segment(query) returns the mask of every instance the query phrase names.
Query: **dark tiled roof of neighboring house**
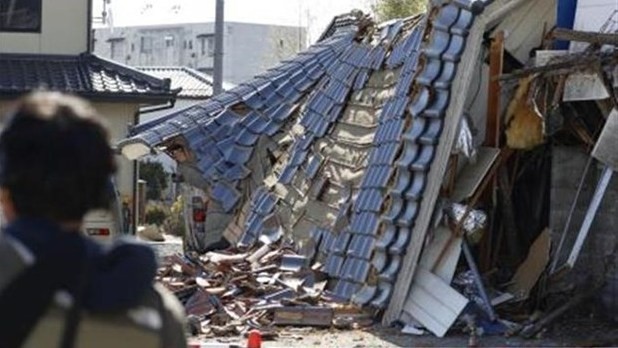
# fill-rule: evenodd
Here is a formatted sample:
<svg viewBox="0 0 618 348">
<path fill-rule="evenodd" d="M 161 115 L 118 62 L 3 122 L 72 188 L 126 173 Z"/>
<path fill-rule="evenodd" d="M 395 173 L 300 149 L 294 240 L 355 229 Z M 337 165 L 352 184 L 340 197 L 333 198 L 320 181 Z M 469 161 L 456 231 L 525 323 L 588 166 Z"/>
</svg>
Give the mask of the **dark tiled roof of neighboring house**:
<svg viewBox="0 0 618 348">
<path fill-rule="evenodd" d="M 351 32 L 356 32 L 363 15 L 360 11 L 355 11 L 348 13 L 344 14 L 334 17 L 319 38 L 318 41 L 324 40 L 338 32 L 346 31 Z"/>
<path fill-rule="evenodd" d="M 172 89 L 181 89 L 178 95 L 179 98 L 198 99 L 203 99 L 211 97 L 213 93 L 213 81 L 212 77 L 190 68 L 177 66 L 145 66 L 136 68 L 141 71 L 161 79 L 166 78 L 171 80 L 171 85 Z"/>
<path fill-rule="evenodd" d="M 25 93 L 40 88 L 77 94 L 85 97 L 99 99 L 128 99 L 146 101 L 166 100 L 175 97 L 177 92 L 170 88 L 170 80 L 160 79 L 134 69 L 89 53 L 77 55 L 0 54 L 0 97 L 8 97 Z"/>
<path fill-rule="evenodd" d="M 350 30 L 350 16 L 339 16 L 319 42 L 300 54 L 251 80 L 199 104 L 173 114 L 165 122 L 140 129 L 119 145 L 125 153 L 147 153 L 149 149 L 180 139 L 192 153 L 191 168 L 208 187 L 212 202 L 221 205 L 216 214 L 225 213 L 240 221 L 241 236 L 239 246 L 252 246 L 266 229 L 268 217 L 280 216 L 287 233 L 313 242 L 316 257 L 323 263 L 323 271 L 331 275 L 329 288 L 339 298 L 382 309 L 387 306 L 402 266 L 419 212 L 423 201 L 431 167 L 445 126 L 445 117 L 452 93 L 462 93 L 451 89 L 474 17 L 466 0 L 440 1 L 431 11 L 430 26 L 424 16 L 389 22 L 373 31 Z M 266 151 L 264 143 L 275 144 Z"/>
</svg>

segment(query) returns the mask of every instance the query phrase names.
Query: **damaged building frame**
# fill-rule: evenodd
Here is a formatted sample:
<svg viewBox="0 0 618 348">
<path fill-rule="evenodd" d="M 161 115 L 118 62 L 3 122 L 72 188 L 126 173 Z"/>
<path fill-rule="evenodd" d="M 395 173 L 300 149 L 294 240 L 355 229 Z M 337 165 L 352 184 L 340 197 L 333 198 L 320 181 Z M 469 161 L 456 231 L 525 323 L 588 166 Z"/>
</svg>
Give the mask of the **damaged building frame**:
<svg viewBox="0 0 618 348">
<path fill-rule="evenodd" d="M 426 14 L 377 24 L 359 11 L 336 17 L 318 41 L 307 50 L 254 78 L 199 104 L 136 127 L 132 136 L 118 144 L 123 154 L 133 160 L 159 149 L 174 157 L 186 182 L 204 190 L 208 208 L 205 224 L 207 233 L 222 235 L 233 244 L 238 256 L 228 256 L 223 260 L 262 260 L 279 245 L 293 246 L 296 254 L 278 258 L 287 271 L 302 269 L 304 262 L 328 279 L 324 291 L 330 299 L 380 313 L 384 325 L 400 322 L 422 326 L 441 337 L 473 302 L 490 321 L 499 321 L 500 313 L 493 307 L 543 296 L 537 281 L 547 279 L 551 245 L 563 223 L 550 217 L 552 194 L 551 153 L 557 139 L 565 139 L 549 123 L 562 106 L 563 70 L 550 74 L 553 60 L 541 69 L 530 68 L 531 57 L 551 46 L 550 33 L 556 22 L 556 0 L 431 0 Z M 587 131 L 564 124 L 560 127 L 581 136 Z M 589 149 L 597 140 L 594 132 L 587 138 Z M 198 252 L 205 246 L 198 243 L 192 247 Z M 599 106 L 596 111 L 612 109 Z"/>
</svg>

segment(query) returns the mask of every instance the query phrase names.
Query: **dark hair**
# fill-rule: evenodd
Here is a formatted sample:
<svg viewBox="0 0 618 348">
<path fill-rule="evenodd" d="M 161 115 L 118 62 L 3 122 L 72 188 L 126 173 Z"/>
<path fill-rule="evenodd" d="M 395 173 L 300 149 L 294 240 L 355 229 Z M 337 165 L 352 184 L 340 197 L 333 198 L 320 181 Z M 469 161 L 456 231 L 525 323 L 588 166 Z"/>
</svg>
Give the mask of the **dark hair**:
<svg viewBox="0 0 618 348">
<path fill-rule="evenodd" d="M 80 221 L 89 210 L 108 207 L 110 203 L 110 194 L 111 176 L 116 170 L 113 152 L 109 144 L 108 133 L 94 109 L 85 101 L 76 97 L 50 92 L 37 92 L 28 95 L 19 100 L 0 135 L 0 186 L 8 190 L 18 216 L 43 217 L 58 221 Z"/>
</svg>

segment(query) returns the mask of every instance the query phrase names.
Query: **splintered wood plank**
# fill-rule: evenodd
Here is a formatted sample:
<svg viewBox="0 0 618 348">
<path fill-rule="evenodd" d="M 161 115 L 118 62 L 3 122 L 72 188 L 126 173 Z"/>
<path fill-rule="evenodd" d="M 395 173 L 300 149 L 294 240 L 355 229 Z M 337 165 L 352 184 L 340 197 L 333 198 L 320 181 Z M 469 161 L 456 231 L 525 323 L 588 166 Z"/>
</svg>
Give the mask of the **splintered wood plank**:
<svg viewBox="0 0 618 348">
<path fill-rule="evenodd" d="M 551 239 L 550 230 L 546 228 L 537 238 L 529 249 L 528 256 L 518 268 L 511 281 L 511 284 L 508 288 L 509 293 L 513 294 L 518 300 L 524 300 L 529 297 L 530 292 L 549 263 Z"/>
<path fill-rule="evenodd" d="M 323 326 L 328 327 L 332 326 L 334 312 L 332 308 L 327 307 L 307 306 L 300 306 L 298 307 L 286 307 L 276 308 L 274 312 L 274 321 L 275 325 L 286 325 L 309 326 Z"/>
<path fill-rule="evenodd" d="M 454 276 L 459 258 L 461 254 L 461 248 L 462 238 L 454 235 L 448 227 L 440 226 L 433 231 L 433 238 L 423 250 L 421 258 L 419 263 L 419 267 L 430 271 L 447 283 L 450 283 Z"/>
<path fill-rule="evenodd" d="M 457 178 L 451 199 L 455 202 L 461 202 L 470 199 L 478 189 L 481 183 L 500 154 L 500 150 L 496 148 L 484 147 L 480 147 L 477 153 L 476 160 L 474 163 L 468 163 L 463 169 L 461 173 Z"/>
</svg>

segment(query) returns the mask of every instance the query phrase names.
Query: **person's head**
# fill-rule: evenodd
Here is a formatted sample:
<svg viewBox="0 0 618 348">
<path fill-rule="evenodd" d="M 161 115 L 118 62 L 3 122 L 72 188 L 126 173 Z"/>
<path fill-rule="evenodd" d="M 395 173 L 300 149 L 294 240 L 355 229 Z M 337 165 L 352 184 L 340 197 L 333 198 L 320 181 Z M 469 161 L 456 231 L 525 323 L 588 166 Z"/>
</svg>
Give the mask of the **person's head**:
<svg viewBox="0 0 618 348">
<path fill-rule="evenodd" d="M 88 103 L 76 97 L 50 92 L 36 92 L 22 98 L 3 123 L 3 128 L 0 134 L 0 198 L 5 216 L 9 220 L 19 217 L 37 217 L 49 219 L 58 222 L 80 222 L 89 210 L 108 207 L 110 200 L 110 179 L 116 168 L 113 151 L 110 147 L 108 133 L 95 111 Z"/>
</svg>

